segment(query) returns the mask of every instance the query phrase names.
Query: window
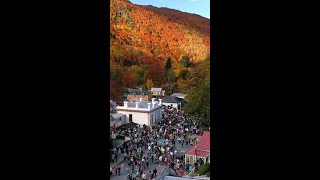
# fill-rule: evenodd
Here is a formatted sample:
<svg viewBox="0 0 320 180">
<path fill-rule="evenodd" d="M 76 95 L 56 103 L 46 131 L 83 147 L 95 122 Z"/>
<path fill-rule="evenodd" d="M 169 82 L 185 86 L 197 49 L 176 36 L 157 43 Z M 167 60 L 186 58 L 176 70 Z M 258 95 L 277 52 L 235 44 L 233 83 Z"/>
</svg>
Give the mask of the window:
<svg viewBox="0 0 320 180">
<path fill-rule="evenodd" d="M 132 114 L 129 114 L 129 122 L 132 122 Z"/>
</svg>

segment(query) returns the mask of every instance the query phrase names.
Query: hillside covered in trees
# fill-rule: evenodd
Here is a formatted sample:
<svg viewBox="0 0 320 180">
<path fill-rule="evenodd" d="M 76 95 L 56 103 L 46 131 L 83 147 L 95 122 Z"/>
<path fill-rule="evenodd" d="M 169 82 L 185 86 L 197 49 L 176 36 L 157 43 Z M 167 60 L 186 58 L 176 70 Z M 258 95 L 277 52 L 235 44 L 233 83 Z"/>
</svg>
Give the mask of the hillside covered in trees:
<svg viewBox="0 0 320 180">
<path fill-rule="evenodd" d="M 163 87 L 169 92 L 178 92 L 187 93 L 189 83 L 195 82 L 189 82 L 192 77 L 196 77 L 195 71 L 201 67 L 204 62 L 209 61 L 210 51 L 210 20 L 198 15 L 186 13 L 176 10 L 165 8 L 158 8 L 151 6 L 146 6 L 136 5 L 127 0 L 110 0 L 110 86 L 111 84 L 110 94 L 111 98 L 117 101 L 121 101 L 122 95 L 126 88 L 134 88 L 140 85 L 148 89 L 152 86 Z"/>
</svg>

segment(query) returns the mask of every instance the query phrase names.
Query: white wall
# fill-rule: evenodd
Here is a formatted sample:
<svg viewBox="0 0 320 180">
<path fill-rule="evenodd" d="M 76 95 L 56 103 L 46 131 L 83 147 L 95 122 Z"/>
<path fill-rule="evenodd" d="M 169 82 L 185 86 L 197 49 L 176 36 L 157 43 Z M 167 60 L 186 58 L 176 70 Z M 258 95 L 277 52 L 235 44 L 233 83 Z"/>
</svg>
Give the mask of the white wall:
<svg viewBox="0 0 320 180">
<path fill-rule="evenodd" d="M 132 121 L 135 123 L 142 125 L 144 124 L 148 126 L 151 125 L 156 124 L 156 121 L 161 119 L 161 108 L 160 108 L 156 110 L 151 112 L 146 112 L 124 111 L 118 110 L 118 113 L 121 113 L 126 115 L 126 123 L 129 123 L 129 114 L 132 114 Z M 153 117 L 153 121 L 152 122 L 151 117 Z M 149 121 L 150 119 L 150 124 L 149 124 L 148 120 Z"/>
<path fill-rule="evenodd" d="M 128 111 L 124 111 L 118 110 L 118 112 L 126 115 L 126 123 L 129 123 L 129 114 L 132 114 L 132 122 L 142 125 L 144 125 L 142 124 L 148 125 L 148 113 L 146 112 L 137 112 L 131 111 L 133 112 Z"/>
</svg>

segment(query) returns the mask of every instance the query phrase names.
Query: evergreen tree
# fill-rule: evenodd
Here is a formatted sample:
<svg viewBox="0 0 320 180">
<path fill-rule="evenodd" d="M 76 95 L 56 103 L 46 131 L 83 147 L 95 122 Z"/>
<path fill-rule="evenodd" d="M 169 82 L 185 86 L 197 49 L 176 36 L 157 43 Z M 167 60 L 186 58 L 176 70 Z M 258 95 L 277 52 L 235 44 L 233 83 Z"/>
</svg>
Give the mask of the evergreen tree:
<svg viewBox="0 0 320 180">
<path fill-rule="evenodd" d="M 191 63 L 189 57 L 187 56 L 183 56 L 181 62 L 182 65 L 187 68 L 190 67 Z"/>
<path fill-rule="evenodd" d="M 169 57 L 166 62 L 165 67 L 166 70 L 170 70 L 172 66 L 172 61 L 170 57 Z"/>
</svg>

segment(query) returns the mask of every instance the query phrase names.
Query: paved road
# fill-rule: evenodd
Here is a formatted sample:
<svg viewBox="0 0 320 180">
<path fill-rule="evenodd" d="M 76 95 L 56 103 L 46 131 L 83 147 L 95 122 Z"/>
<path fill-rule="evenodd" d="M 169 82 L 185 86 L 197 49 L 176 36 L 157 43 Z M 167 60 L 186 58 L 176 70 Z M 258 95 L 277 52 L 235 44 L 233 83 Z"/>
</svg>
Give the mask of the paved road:
<svg viewBox="0 0 320 180">
<path fill-rule="evenodd" d="M 130 166 L 129 168 L 127 164 L 129 161 L 125 162 L 124 160 L 123 162 L 123 154 L 120 154 L 116 163 L 111 163 L 112 168 L 113 167 L 117 165 L 119 166 L 120 164 L 121 169 L 120 176 L 115 174 L 113 170 L 113 175 L 109 178 L 112 180 L 127 180 L 127 176 L 130 172 L 130 174 L 133 174 Z M 166 165 L 151 164 L 151 162 L 146 170 L 143 171 L 146 173 L 148 180 L 149 174 L 150 176 L 149 171 L 151 171 L 155 168 L 156 168 L 158 172 L 157 171 L 158 177 L 157 175 L 156 180 L 158 180 L 158 179 L 165 169 L 166 167 Z M 178 156 L 183 155 L 192 147 L 191 145 L 185 146 L 182 148 L 181 143 L 180 145 L 177 141 L 175 145 L 179 154 L 180 155 Z M 187 135 L 187 138 L 191 138 L 198 137 L 197 135 Z M 161 139 L 158 141 L 164 142 L 165 139 Z M 147 153 L 147 150 L 144 150 L 145 154 Z M 136 171 L 136 167 L 135 169 L 134 173 Z"/>
</svg>

